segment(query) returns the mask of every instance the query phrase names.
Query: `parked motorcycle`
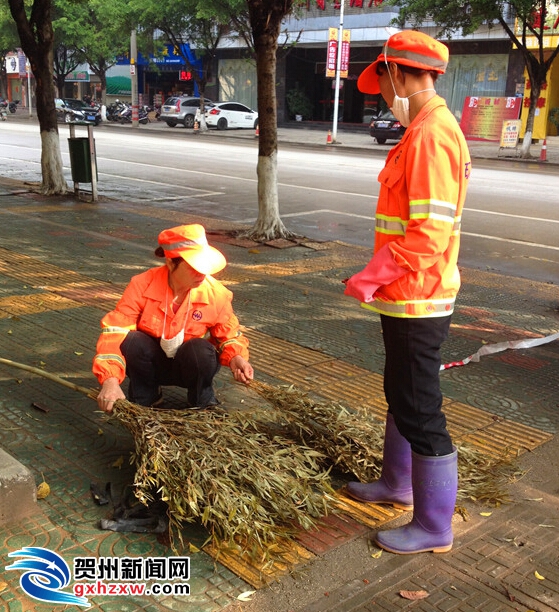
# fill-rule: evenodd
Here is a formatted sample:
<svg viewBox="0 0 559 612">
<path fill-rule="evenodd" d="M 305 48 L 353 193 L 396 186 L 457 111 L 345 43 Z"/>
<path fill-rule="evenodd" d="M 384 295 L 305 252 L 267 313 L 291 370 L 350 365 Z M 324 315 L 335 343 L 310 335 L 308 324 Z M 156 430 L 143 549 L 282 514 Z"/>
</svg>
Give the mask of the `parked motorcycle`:
<svg viewBox="0 0 559 612">
<path fill-rule="evenodd" d="M 118 121 L 118 118 L 121 112 L 126 109 L 127 105 L 117 99 L 116 101 L 108 105 L 106 109 L 106 117 L 108 121 Z"/>
<path fill-rule="evenodd" d="M 8 102 L 8 100 L 4 100 L 4 98 L 0 98 L 0 118 L 5 122 L 8 115 L 8 111 L 15 114 L 17 105 L 20 100 L 15 100 L 12 102 Z"/>
<path fill-rule="evenodd" d="M 132 109 L 131 105 L 127 105 L 120 113 L 117 120 L 122 124 L 131 123 L 132 121 Z M 140 124 L 147 124 L 149 121 L 148 110 L 143 106 L 138 108 L 138 120 Z"/>
</svg>

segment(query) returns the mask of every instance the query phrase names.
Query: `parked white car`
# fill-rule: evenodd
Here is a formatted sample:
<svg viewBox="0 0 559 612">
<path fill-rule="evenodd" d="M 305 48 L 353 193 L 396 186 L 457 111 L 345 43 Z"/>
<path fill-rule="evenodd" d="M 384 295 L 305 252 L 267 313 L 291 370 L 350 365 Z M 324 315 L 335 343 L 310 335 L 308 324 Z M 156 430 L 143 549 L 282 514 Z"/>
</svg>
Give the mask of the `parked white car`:
<svg viewBox="0 0 559 612">
<path fill-rule="evenodd" d="M 224 130 L 230 128 L 246 128 L 255 129 L 258 124 L 258 113 L 241 103 L 229 101 L 229 102 L 216 103 L 213 107 L 209 108 L 205 113 L 206 123 L 208 127 L 215 127 L 219 130 Z"/>
</svg>

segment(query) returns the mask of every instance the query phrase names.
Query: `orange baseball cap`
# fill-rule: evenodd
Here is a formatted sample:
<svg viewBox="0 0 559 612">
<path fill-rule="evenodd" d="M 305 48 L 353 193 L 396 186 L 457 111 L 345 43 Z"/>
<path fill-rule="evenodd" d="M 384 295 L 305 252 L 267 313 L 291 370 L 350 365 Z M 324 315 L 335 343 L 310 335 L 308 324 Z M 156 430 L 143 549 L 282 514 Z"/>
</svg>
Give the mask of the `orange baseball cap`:
<svg viewBox="0 0 559 612">
<path fill-rule="evenodd" d="M 358 79 L 358 89 L 365 93 L 376 94 L 380 93 L 379 80 L 376 70 L 379 63 L 386 63 L 393 62 L 399 64 L 426 70 L 433 70 L 441 74 L 445 73 L 448 63 L 449 51 L 447 46 L 424 33 L 412 30 L 405 30 L 392 35 L 385 44 L 382 52 L 375 61 L 362 72 Z"/>
<path fill-rule="evenodd" d="M 209 275 L 217 273 L 226 266 L 226 259 L 221 252 L 208 244 L 204 227 L 198 224 L 179 226 L 162 231 L 158 237 L 159 246 L 155 251 L 155 256 L 172 258 L 181 257 L 193 268 L 201 274 Z"/>
</svg>

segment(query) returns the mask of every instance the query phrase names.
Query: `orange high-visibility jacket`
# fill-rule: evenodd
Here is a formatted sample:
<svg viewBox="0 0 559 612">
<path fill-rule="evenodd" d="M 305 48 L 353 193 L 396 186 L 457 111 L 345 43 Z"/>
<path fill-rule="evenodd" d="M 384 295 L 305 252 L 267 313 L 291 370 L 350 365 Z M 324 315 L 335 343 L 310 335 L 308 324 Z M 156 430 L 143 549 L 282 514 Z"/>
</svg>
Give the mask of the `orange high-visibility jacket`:
<svg viewBox="0 0 559 612">
<path fill-rule="evenodd" d="M 378 289 L 372 302 L 362 305 L 382 314 L 398 317 L 421 317 L 444 316 L 453 312 L 455 298 L 460 286 L 460 277 L 457 264 L 461 218 L 471 166 L 470 156 L 464 136 L 456 120 L 441 97 L 435 96 L 425 105 L 414 119 L 399 144 L 390 151 L 385 166 L 377 178 L 381 184 L 376 214 L 375 241 L 374 249 L 375 253 L 387 244 L 395 263 L 405 271 L 403 275 Z"/>
<path fill-rule="evenodd" d="M 172 307 L 173 293 L 168 284 L 168 267 L 160 266 L 133 277 L 115 308 L 101 320 L 102 331 L 97 344 L 97 352 L 93 362 L 93 371 L 101 385 L 107 378 L 116 377 L 120 383 L 124 380 L 126 364 L 120 346 L 129 331 L 138 330 L 160 339 L 165 330 L 165 338 L 172 338 L 184 327 L 184 340 L 206 337 L 218 350 L 220 363 L 226 367 L 235 355 L 240 355 L 248 360 L 248 339 L 241 334 L 238 320 L 232 309 L 232 293 L 213 277 L 207 276 L 199 287 L 193 288 L 175 313 Z"/>
</svg>

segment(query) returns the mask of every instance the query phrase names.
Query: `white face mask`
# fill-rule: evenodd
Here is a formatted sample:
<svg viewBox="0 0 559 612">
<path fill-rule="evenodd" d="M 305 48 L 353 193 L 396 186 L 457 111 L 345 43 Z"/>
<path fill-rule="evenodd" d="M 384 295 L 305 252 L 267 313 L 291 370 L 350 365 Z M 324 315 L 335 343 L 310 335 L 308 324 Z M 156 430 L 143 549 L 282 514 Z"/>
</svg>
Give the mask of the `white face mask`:
<svg viewBox="0 0 559 612">
<path fill-rule="evenodd" d="M 162 349 L 165 353 L 168 358 L 174 358 L 179 348 L 182 344 L 184 340 L 184 329 L 182 329 L 177 335 L 172 338 L 168 339 L 162 336 L 160 340 L 160 345 Z"/>
<path fill-rule="evenodd" d="M 391 111 L 395 117 L 404 127 L 408 127 L 411 121 L 410 119 L 409 98 L 401 98 L 395 93 L 393 104 L 390 108 Z"/>
<path fill-rule="evenodd" d="M 435 91 L 435 89 L 431 88 L 426 89 L 415 92 L 409 96 L 404 98 L 398 96 L 396 92 L 387 61 L 385 62 L 394 93 L 393 105 L 389 108 L 395 117 L 406 129 L 411 123 L 410 115 L 409 98 L 426 91 Z"/>
<path fill-rule="evenodd" d="M 174 358 L 180 346 L 183 345 L 185 333 L 184 325 L 178 333 L 172 338 L 165 338 L 165 329 L 166 323 L 168 302 L 166 297 L 165 311 L 162 336 L 160 339 L 160 346 L 168 358 Z M 188 300 L 185 317 L 187 317 L 190 309 L 191 295 L 189 291 L 188 296 Z M 185 324 L 186 326 L 186 319 Z"/>
</svg>

